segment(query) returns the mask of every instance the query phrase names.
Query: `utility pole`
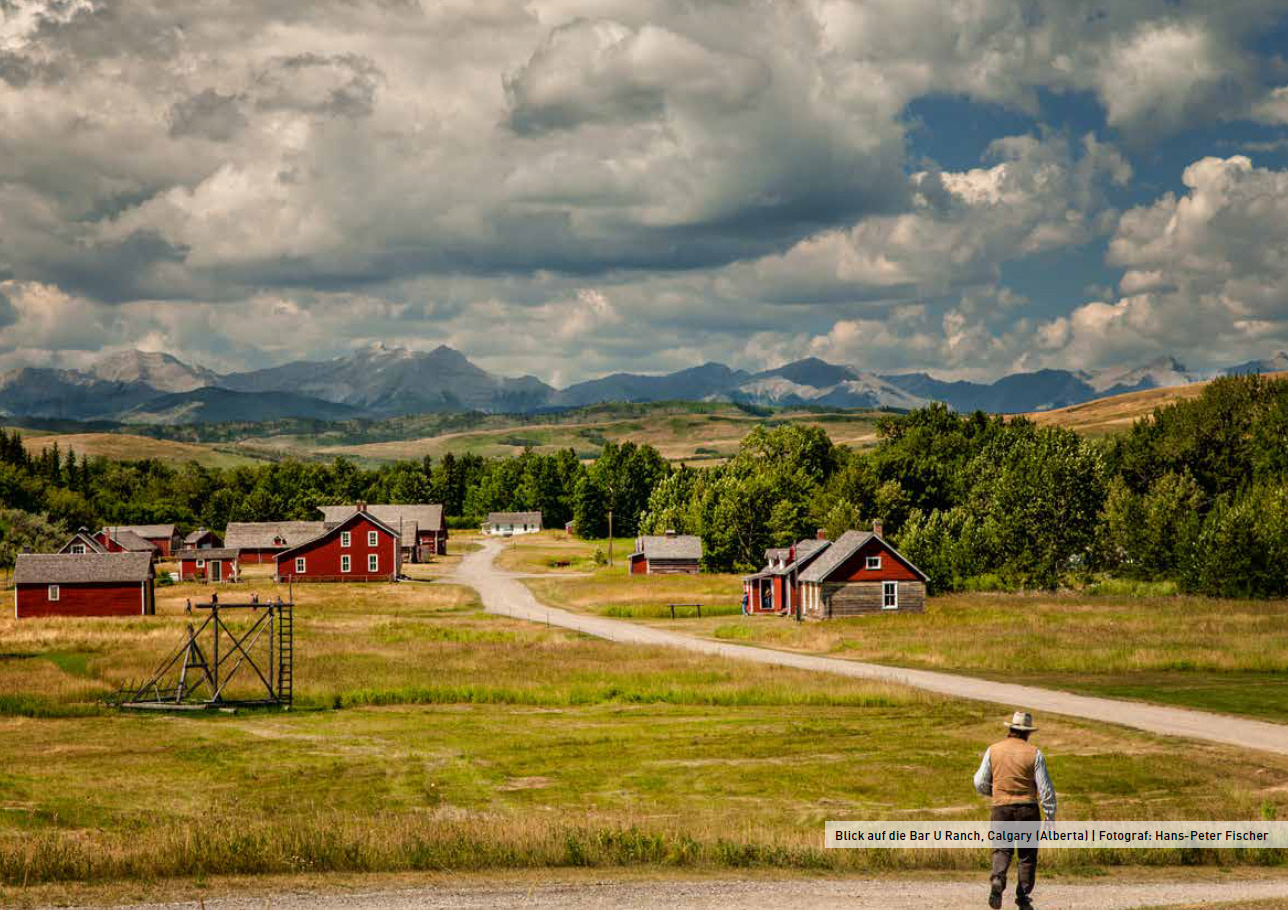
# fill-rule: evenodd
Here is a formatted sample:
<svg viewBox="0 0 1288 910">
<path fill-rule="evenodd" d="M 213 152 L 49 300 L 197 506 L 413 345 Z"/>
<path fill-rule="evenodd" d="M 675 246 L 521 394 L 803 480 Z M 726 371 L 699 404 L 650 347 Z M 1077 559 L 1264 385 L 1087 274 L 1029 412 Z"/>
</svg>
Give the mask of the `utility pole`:
<svg viewBox="0 0 1288 910">
<path fill-rule="evenodd" d="M 613 567 L 613 510 L 609 507 L 608 514 L 608 528 L 609 532 L 608 549 L 608 565 Z"/>
</svg>

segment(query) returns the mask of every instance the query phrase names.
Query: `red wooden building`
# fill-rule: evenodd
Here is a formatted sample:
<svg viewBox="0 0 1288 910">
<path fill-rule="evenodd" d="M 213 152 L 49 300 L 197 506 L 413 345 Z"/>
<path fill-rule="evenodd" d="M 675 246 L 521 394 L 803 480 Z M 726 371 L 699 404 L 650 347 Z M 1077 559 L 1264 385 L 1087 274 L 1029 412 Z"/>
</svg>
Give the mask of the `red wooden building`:
<svg viewBox="0 0 1288 910">
<path fill-rule="evenodd" d="M 96 534 L 95 538 L 103 548 L 105 552 L 117 553 L 126 552 L 144 552 L 154 556 L 159 555 L 160 551 L 157 545 L 143 538 L 129 528 L 119 527 L 105 527 Z"/>
<path fill-rule="evenodd" d="M 14 572 L 16 618 L 51 616 L 97 617 L 150 615 L 155 612 L 152 555 L 146 551 L 120 553 L 50 554 L 21 554 L 17 556 Z"/>
<path fill-rule="evenodd" d="M 91 553 L 103 553 L 109 551 L 86 528 L 82 527 L 72 537 L 58 552 L 59 554 L 80 555 Z"/>
<path fill-rule="evenodd" d="M 119 541 L 125 535 L 134 535 L 152 545 L 161 557 L 168 557 L 179 549 L 180 539 L 173 524 L 153 524 L 149 525 L 117 525 L 103 528 L 101 534 L 108 534 Z M 136 547 L 128 546 L 123 548 L 135 551 Z M 101 542 L 105 542 L 100 536 Z"/>
<path fill-rule="evenodd" d="M 239 551 L 231 548 L 204 548 L 180 551 L 180 577 L 183 582 L 231 582 L 239 580 Z"/>
<path fill-rule="evenodd" d="M 408 562 L 419 563 L 435 555 L 446 555 L 448 532 L 441 504 L 370 504 L 357 503 L 350 505 L 333 505 L 319 507 L 328 526 L 340 523 L 363 505 L 368 513 L 400 533 L 403 559 Z"/>
<path fill-rule="evenodd" d="M 927 576 L 881 537 L 880 523 L 875 523 L 873 532 L 847 531 L 821 556 L 800 574 L 801 602 L 804 617 L 820 619 L 883 612 L 920 612 L 924 611 Z"/>
<path fill-rule="evenodd" d="M 341 522 L 326 528 L 314 537 L 276 555 L 277 575 L 281 581 L 321 581 L 334 582 L 357 581 L 396 581 L 400 572 L 402 548 L 399 533 L 361 507 Z"/>
<path fill-rule="evenodd" d="M 322 521 L 283 521 L 279 522 L 229 522 L 226 528 L 224 538 L 224 547 L 239 550 L 241 563 L 275 563 L 277 555 L 324 532 L 328 526 Z"/>
<path fill-rule="evenodd" d="M 184 537 L 182 549 L 197 549 L 220 548 L 225 545 L 222 539 L 215 531 L 200 527 Z"/>
<path fill-rule="evenodd" d="M 799 575 L 807 567 L 829 547 L 830 543 L 821 530 L 815 539 L 804 539 L 789 547 L 766 550 L 766 567 L 760 571 L 743 579 L 748 613 L 780 613 L 795 616 L 799 616 L 801 603 Z"/>
<path fill-rule="evenodd" d="M 630 574 L 699 574 L 702 554 L 702 543 L 699 537 L 692 535 L 680 535 L 669 529 L 664 536 L 642 536 L 637 538 L 635 551 L 628 558 Z"/>
</svg>

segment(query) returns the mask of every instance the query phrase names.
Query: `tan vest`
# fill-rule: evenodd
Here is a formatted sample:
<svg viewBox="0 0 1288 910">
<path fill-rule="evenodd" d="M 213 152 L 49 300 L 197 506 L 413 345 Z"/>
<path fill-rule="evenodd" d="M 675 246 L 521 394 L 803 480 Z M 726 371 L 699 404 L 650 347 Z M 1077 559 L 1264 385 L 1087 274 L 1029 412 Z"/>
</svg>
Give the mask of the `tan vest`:
<svg viewBox="0 0 1288 910">
<path fill-rule="evenodd" d="M 990 746 L 989 751 L 992 780 L 992 806 L 1001 806 L 1039 802 L 1035 774 L 1036 748 L 1024 740 L 1014 737 L 1009 737 Z"/>
</svg>

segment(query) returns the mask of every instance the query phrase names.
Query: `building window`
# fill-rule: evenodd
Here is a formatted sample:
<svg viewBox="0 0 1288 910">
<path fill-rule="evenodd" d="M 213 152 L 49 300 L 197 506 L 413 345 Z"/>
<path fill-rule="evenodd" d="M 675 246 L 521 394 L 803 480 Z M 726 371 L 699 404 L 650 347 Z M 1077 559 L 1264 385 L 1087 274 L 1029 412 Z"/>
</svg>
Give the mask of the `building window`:
<svg viewBox="0 0 1288 910">
<path fill-rule="evenodd" d="M 340 534 L 341 542 L 341 546 L 347 548 L 351 546 L 351 532 L 345 531 Z"/>
<path fill-rule="evenodd" d="M 898 609 L 898 587 L 897 582 L 883 582 L 882 591 L 882 605 L 883 609 Z"/>
<path fill-rule="evenodd" d="M 299 557 L 295 559 L 295 569 L 296 573 L 304 573 L 306 570 L 306 559 L 303 557 Z"/>
<path fill-rule="evenodd" d="M 196 560 L 196 567 L 200 569 L 205 567 L 205 560 L 200 560 Z"/>
<path fill-rule="evenodd" d="M 368 532 L 367 538 L 368 542 L 368 545 L 373 547 L 378 545 L 378 532 L 373 530 Z"/>
<path fill-rule="evenodd" d="M 868 556 L 866 559 L 866 569 L 871 570 L 879 570 L 881 567 L 881 556 Z"/>
<path fill-rule="evenodd" d="M 347 554 L 341 555 L 341 569 L 342 573 L 349 573 L 351 570 L 351 557 Z"/>
<path fill-rule="evenodd" d="M 74 555 L 84 555 L 86 551 L 85 545 L 81 544 L 72 544 L 70 552 Z"/>
<path fill-rule="evenodd" d="M 379 565 L 379 555 L 374 553 L 368 555 L 368 568 L 369 572 L 374 572 L 378 571 Z"/>
<path fill-rule="evenodd" d="M 60 590 L 59 585 L 49 585 L 48 588 L 47 597 L 50 602 L 55 602 L 60 600 Z"/>
</svg>

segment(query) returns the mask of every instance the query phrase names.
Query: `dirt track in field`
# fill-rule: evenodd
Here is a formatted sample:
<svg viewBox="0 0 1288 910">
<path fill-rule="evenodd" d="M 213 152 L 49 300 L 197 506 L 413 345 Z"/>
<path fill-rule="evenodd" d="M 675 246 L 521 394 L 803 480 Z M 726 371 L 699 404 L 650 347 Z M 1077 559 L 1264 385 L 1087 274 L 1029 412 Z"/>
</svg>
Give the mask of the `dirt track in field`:
<svg viewBox="0 0 1288 910">
<path fill-rule="evenodd" d="M 749 907 L 789 907 L 800 910 L 847 907 L 877 910 L 945 910 L 986 906 L 987 883 L 828 879 L 789 881 L 733 880 L 618 882 L 611 881 L 529 885 L 500 883 L 478 886 L 437 886 L 385 891 L 313 893 L 291 892 L 242 898 L 206 899 L 200 906 L 208 910 L 486 910 L 505 908 L 596 910 L 641 910 L 663 906 L 669 910 L 730 910 Z M 1061 883 L 1044 884 L 1040 879 L 1033 895 L 1036 907 L 1066 910 L 1126 910 L 1149 907 L 1192 906 L 1203 903 L 1251 900 L 1283 900 L 1288 907 L 1288 880 L 1223 882 Z M 139 910 L 199 910 L 196 901 L 139 906 Z M 1014 906 L 1010 894 L 1004 906 Z"/>
<path fill-rule="evenodd" d="M 1043 714 L 1058 714 L 1117 724 L 1153 733 L 1208 741 L 1288 755 L 1288 726 L 1213 713 L 1120 700 L 1093 697 L 930 671 L 896 668 L 857 661 L 792 653 L 754 646 L 723 643 L 604 617 L 582 615 L 540 603 L 517 576 L 498 571 L 492 563 L 504 544 L 488 540 L 482 549 L 465 556 L 452 580 L 476 588 L 488 612 L 554 625 L 610 640 L 636 644 L 669 646 L 731 658 L 900 684 L 945 695 L 1017 707 Z"/>
</svg>

